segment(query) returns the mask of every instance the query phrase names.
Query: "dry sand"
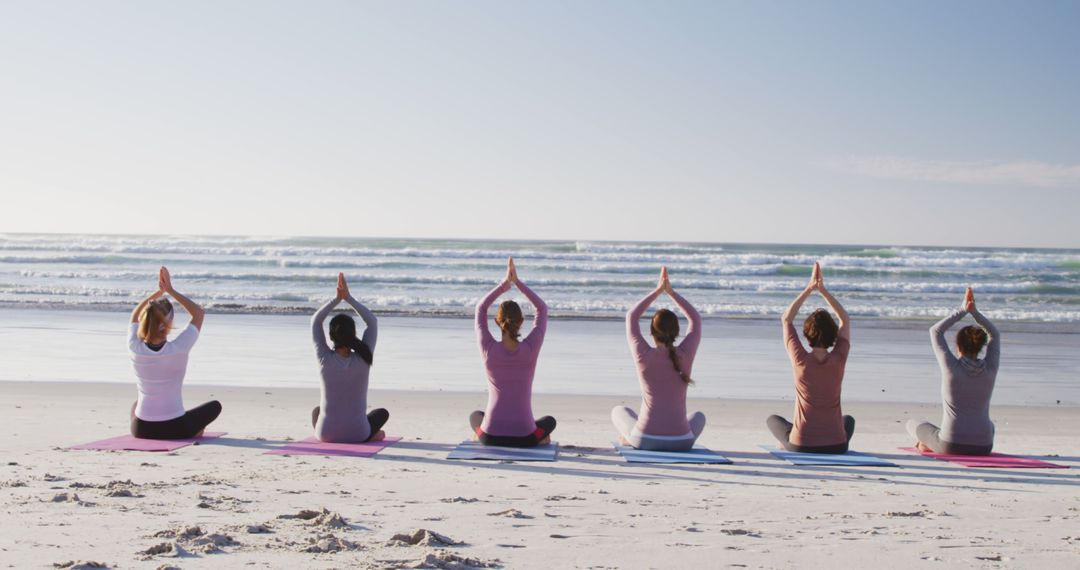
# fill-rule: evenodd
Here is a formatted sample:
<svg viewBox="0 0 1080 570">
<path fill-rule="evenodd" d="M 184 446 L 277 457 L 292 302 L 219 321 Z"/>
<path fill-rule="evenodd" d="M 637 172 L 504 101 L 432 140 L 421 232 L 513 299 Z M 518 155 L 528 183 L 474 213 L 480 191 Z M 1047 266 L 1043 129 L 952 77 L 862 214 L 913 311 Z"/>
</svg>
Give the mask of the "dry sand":
<svg viewBox="0 0 1080 570">
<path fill-rule="evenodd" d="M 468 436 L 465 416 L 486 401 L 483 394 L 373 391 L 370 402 L 392 411 L 387 433 L 406 437 L 374 458 L 269 456 L 264 451 L 311 434 L 306 422 L 318 390 L 188 387 L 184 393 L 189 406 L 211 397 L 222 400 L 226 412 L 211 428 L 230 432 L 224 439 L 167 453 L 65 451 L 65 446 L 125 433 L 134 387 L 114 384 L 0 383 L 0 409 L 9 432 L 0 438 L 0 567 L 186 568 L 507 568 L 872 567 L 1080 568 L 1080 410 L 1074 408 L 996 407 L 998 451 L 1050 458 L 1073 467 L 1065 470 L 1009 470 L 965 468 L 896 451 L 910 443 L 902 424 L 910 417 L 937 418 L 936 405 L 850 403 L 845 410 L 858 418 L 853 448 L 893 460 L 899 468 L 796 467 L 775 459 L 756 446 L 770 441 L 762 422 L 768 413 L 790 414 L 791 403 L 723 400 L 692 401 L 710 419 L 701 443 L 732 458 L 735 465 L 629 465 L 609 448 L 615 435 L 607 416 L 612 405 L 637 402 L 619 397 L 537 396 L 534 411 L 558 417 L 559 460 L 554 463 L 500 463 L 445 460 L 450 448 Z"/>
</svg>

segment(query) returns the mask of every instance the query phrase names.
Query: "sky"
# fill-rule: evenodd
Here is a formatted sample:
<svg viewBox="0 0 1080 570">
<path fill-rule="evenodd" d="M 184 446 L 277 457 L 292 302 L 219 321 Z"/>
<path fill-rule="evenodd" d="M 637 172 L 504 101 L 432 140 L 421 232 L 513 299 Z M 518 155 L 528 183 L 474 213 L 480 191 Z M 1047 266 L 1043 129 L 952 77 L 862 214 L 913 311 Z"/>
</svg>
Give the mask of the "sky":
<svg viewBox="0 0 1080 570">
<path fill-rule="evenodd" d="M 77 1 L 24 0 L 0 2 L 0 232 L 38 232 L 617 240 L 1044 247 L 1080 247 L 1080 3 L 1067 1 L 841 2 L 606 1 L 484 2 Z"/>
</svg>

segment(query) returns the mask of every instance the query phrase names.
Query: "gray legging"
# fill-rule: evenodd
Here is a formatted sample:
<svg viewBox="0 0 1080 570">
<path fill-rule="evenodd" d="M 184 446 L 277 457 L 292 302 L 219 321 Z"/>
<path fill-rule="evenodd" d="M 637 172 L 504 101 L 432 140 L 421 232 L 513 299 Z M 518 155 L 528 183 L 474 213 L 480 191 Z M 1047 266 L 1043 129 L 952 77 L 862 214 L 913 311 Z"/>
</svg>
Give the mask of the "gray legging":
<svg viewBox="0 0 1080 570">
<path fill-rule="evenodd" d="M 687 451 L 692 448 L 705 427 L 706 418 L 703 413 L 697 412 L 687 417 L 693 437 L 672 438 L 665 436 L 652 436 L 635 432 L 634 428 L 638 420 L 636 412 L 626 406 L 616 406 L 611 413 L 612 420 L 621 437 L 633 447 L 638 449 L 654 451 Z"/>
<path fill-rule="evenodd" d="M 940 439 L 940 428 L 928 422 L 918 422 L 914 420 L 909 420 L 906 426 L 908 433 L 936 453 L 943 454 L 977 456 L 989 455 L 992 451 L 993 445 L 984 446 L 954 443 Z"/>
</svg>

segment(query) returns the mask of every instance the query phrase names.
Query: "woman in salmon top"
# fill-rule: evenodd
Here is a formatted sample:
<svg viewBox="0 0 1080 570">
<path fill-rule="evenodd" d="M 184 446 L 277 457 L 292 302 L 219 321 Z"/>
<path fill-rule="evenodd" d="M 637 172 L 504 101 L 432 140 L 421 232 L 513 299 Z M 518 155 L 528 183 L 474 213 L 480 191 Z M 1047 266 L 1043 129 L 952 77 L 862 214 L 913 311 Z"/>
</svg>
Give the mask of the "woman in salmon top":
<svg viewBox="0 0 1080 570">
<path fill-rule="evenodd" d="M 825 288 L 819 264 L 815 263 L 809 283 L 782 315 L 783 336 L 794 374 L 796 397 L 794 424 L 777 415 L 767 418 L 767 427 L 787 451 L 834 454 L 846 453 L 855 425 L 855 419 L 841 412 L 841 386 L 850 346 L 850 319 L 843 307 Z M 805 300 L 816 291 L 821 295 L 839 318 L 839 325 L 825 309 L 816 309 L 804 322 L 803 333 L 812 350 L 807 351 L 799 339 L 793 323 Z"/>
<path fill-rule="evenodd" d="M 640 416 L 627 406 L 616 406 L 612 411 L 611 417 L 623 444 L 639 449 L 662 451 L 685 451 L 691 449 L 704 428 L 706 418 L 700 411 L 688 416 L 686 401 L 688 386 L 692 383 L 691 372 L 694 360 L 701 338 L 701 317 L 695 308 L 672 288 L 666 268 L 662 268 L 658 287 L 645 297 L 626 314 L 627 337 L 636 365 L 642 392 Z M 675 313 L 666 309 L 658 309 L 651 320 L 650 330 L 655 346 L 649 344 L 641 333 L 640 320 L 645 311 L 662 293 L 666 293 L 680 308 L 689 322 L 685 338 L 675 345 L 679 332 L 679 322 Z"/>
<path fill-rule="evenodd" d="M 486 445 L 513 447 L 528 447 L 547 444 L 556 425 L 555 419 L 549 416 L 534 420 L 531 404 L 531 390 L 539 353 L 545 336 L 547 320 L 547 306 L 532 290 L 519 280 L 511 257 L 506 278 L 483 298 L 476 307 L 475 326 L 477 339 L 488 380 L 489 397 L 486 411 L 474 411 L 470 417 L 470 423 L 478 441 Z M 526 338 L 519 340 L 521 326 L 524 320 L 520 306 L 511 299 L 500 304 L 495 320 L 502 332 L 500 341 L 489 332 L 487 318 L 489 305 L 515 285 L 534 306 L 536 311 L 532 329 Z"/>
</svg>

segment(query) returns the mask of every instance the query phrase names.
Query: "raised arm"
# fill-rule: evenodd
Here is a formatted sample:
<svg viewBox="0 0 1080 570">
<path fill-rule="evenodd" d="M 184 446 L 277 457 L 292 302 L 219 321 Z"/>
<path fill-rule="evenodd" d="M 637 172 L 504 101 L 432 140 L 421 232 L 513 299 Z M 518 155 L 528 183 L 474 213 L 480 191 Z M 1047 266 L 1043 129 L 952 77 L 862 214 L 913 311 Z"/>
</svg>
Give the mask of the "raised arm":
<svg viewBox="0 0 1080 570">
<path fill-rule="evenodd" d="M 331 350 L 327 343 L 323 325 L 327 317 L 332 311 L 342 300 L 338 298 L 333 298 L 325 304 L 312 316 L 311 323 L 311 330 L 313 343 L 317 354 L 327 353 Z"/>
<path fill-rule="evenodd" d="M 637 356 L 647 351 L 650 347 L 640 330 L 640 320 L 643 314 L 662 292 L 662 288 L 657 288 L 643 298 L 629 310 L 626 316 L 626 329 L 628 342 L 633 353 Z"/>
<path fill-rule="evenodd" d="M 1000 334 L 998 329 L 990 320 L 977 310 L 972 310 L 971 314 L 977 323 L 987 331 L 989 338 L 986 345 L 986 353 L 984 360 L 988 365 L 994 368 L 998 367 L 1000 356 Z"/>
<path fill-rule="evenodd" d="M 163 266 L 160 270 L 159 277 L 159 283 L 161 290 L 167 293 L 175 299 L 189 313 L 191 320 L 191 325 L 201 332 L 201 327 L 204 320 L 205 312 L 203 308 L 189 298 L 174 289 L 171 282 L 171 277 L 167 269 Z"/>
<path fill-rule="evenodd" d="M 951 350 L 945 337 L 946 332 L 964 317 L 967 311 L 963 308 L 959 308 L 935 324 L 929 329 L 931 340 L 933 350 L 937 359 L 942 366 L 948 367 L 957 359 Z"/>
<path fill-rule="evenodd" d="M 782 323 L 785 327 L 792 324 L 806 300 L 812 293 L 814 289 L 808 288 L 802 291 L 793 301 L 783 313 L 781 319 Z"/>
<path fill-rule="evenodd" d="M 159 289 L 138 303 L 131 313 L 131 323 L 138 323 L 141 316 L 145 310 L 149 303 L 161 297 L 165 292 Z"/>
<path fill-rule="evenodd" d="M 689 323 L 685 336 L 679 346 L 685 350 L 696 351 L 701 339 L 701 317 L 699 313 L 693 305 L 683 297 L 675 291 L 669 286 L 666 292 L 682 311 L 686 317 Z"/>
<path fill-rule="evenodd" d="M 973 291 L 969 288 L 965 297 L 965 308 L 973 317 L 977 323 L 987 331 L 989 338 L 986 345 L 986 355 L 984 359 L 988 366 L 997 369 L 1000 357 L 1000 333 L 996 326 L 976 308 Z"/>
<path fill-rule="evenodd" d="M 361 340 L 374 353 L 378 332 L 378 322 L 377 318 L 373 312 L 350 295 L 344 299 L 356 312 L 364 322 L 366 327 Z"/>
<path fill-rule="evenodd" d="M 513 283 L 524 295 L 535 308 L 533 327 L 529 334 L 523 341 L 530 344 L 542 343 L 546 333 L 546 328 L 548 316 L 548 309 L 546 303 L 534 292 L 526 285 L 518 279 Z"/>
</svg>

